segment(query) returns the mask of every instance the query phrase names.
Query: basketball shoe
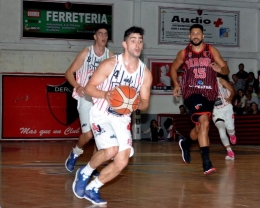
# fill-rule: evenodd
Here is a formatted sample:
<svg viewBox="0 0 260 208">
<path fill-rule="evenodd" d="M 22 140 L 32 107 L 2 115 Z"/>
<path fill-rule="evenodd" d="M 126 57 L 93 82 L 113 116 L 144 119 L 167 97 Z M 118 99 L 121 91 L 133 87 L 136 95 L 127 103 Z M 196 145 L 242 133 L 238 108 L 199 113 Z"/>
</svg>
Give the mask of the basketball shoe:
<svg viewBox="0 0 260 208">
<path fill-rule="evenodd" d="M 212 174 L 210 173 L 216 172 L 216 168 L 213 167 L 211 161 L 209 160 L 205 162 L 203 162 L 203 164 L 204 174 L 207 175 Z"/>
<path fill-rule="evenodd" d="M 73 171 L 77 160 L 79 156 L 80 155 L 74 154 L 73 149 L 70 154 L 69 155 L 69 156 L 65 162 L 65 166 L 68 171 L 71 172 Z"/>
<path fill-rule="evenodd" d="M 230 135 L 230 141 L 234 146 L 236 143 L 236 135 L 232 135 L 231 137 Z"/>
<path fill-rule="evenodd" d="M 190 151 L 185 142 L 186 140 L 184 137 L 180 136 L 179 142 L 179 146 L 182 152 L 182 158 L 185 163 L 190 163 Z"/>
<path fill-rule="evenodd" d="M 82 166 L 84 167 L 79 168 L 76 173 L 75 176 L 74 183 L 73 181 L 72 188 L 74 193 L 76 197 L 80 198 L 80 199 L 84 198 L 85 190 L 85 189 L 90 178 L 90 176 L 86 175 L 83 173 L 81 173 L 81 170 L 86 166 Z"/>
<path fill-rule="evenodd" d="M 95 188 L 90 189 L 92 190 L 85 190 L 85 193 L 84 198 L 90 201 L 94 204 L 102 205 L 103 204 L 107 204 L 107 201 L 104 200 L 100 198 L 99 191 L 99 189 Z"/>
<path fill-rule="evenodd" d="M 233 151 L 232 150 L 227 152 L 227 156 L 224 158 L 227 160 L 234 160 L 235 159 L 235 155 Z"/>
</svg>

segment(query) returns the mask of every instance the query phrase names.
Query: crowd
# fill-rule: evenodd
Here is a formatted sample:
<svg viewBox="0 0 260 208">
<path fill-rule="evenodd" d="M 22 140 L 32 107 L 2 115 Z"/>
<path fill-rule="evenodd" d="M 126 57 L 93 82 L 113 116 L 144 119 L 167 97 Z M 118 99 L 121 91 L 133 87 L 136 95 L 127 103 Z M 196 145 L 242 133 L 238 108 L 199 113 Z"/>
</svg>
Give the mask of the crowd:
<svg viewBox="0 0 260 208">
<path fill-rule="evenodd" d="M 234 80 L 229 82 L 232 84 L 236 94 L 232 102 L 233 106 L 234 113 L 238 115 L 247 114 L 260 114 L 260 92 L 259 79 L 256 78 L 254 73 L 253 72 L 249 72 L 249 73 L 244 70 L 244 65 L 242 62 L 238 67 L 239 71 L 235 74 L 232 75 L 232 80 Z"/>
</svg>

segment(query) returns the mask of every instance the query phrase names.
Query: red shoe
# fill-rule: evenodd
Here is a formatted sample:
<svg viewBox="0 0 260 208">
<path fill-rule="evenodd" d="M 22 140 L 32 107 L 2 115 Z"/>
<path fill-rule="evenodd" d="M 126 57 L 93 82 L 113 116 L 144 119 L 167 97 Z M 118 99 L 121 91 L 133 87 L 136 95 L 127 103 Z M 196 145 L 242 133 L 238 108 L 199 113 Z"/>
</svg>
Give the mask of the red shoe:
<svg viewBox="0 0 260 208">
<path fill-rule="evenodd" d="M 227 160 L 234 160 L 235 159 L 234 155 L 235 156 L 234 152 L 231 150 L 232 151 L 228 151 L 227 156 L 224 158 Z"/>
<path fill-rule="evenodd" d="M 231 137 L 230 135 L 230 141 L 234 146 L 236 143 L 236 135 L 232 135 Z"/>
</svg>

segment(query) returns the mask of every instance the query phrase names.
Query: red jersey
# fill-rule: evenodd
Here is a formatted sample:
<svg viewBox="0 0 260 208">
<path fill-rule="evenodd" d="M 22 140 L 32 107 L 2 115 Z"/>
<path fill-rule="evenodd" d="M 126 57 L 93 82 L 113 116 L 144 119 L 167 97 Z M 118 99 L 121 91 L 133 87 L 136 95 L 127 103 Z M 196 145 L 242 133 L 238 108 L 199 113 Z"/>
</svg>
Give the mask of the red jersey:
<svg viewBox="0 0 260 208">
<path fill-rule="evenodd" d="M 214 62 L 214 58 L 210 50 L 210 44 L 204 44 L 204 49 L 199 52 L 192 51 L 192 44 L 189 44 L 184 50 L 184 62 L 182 67 L 184 71 L 183 75 L 182 94 L 184 99 L 188 98 L 191 94 L 201 94 L 205 96 L 209 101 L 214 101 L 218 95 L 217 80 L 217 73 L 210 67 L 210 63 Z"/>
</svg>

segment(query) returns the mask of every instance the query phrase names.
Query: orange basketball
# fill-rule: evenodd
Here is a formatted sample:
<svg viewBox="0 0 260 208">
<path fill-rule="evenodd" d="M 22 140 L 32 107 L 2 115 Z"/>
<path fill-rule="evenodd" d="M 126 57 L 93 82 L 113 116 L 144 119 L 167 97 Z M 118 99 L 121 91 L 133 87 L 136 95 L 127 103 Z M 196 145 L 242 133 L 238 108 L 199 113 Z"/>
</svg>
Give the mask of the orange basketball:
<svg viewBox="0 0 260 208">
<path fill-rule="evenodd" d="M 123 86 L 116 86 L 114 90 L 110 97 L 112 98 L 110 101 L 110 105 L 113 109 L 116 112 L 120 114 L 129 114 L 133 111 L 137 109 L 139 97 L 135 89 L 128 86 L 121 85 Z"/>
</svg>

